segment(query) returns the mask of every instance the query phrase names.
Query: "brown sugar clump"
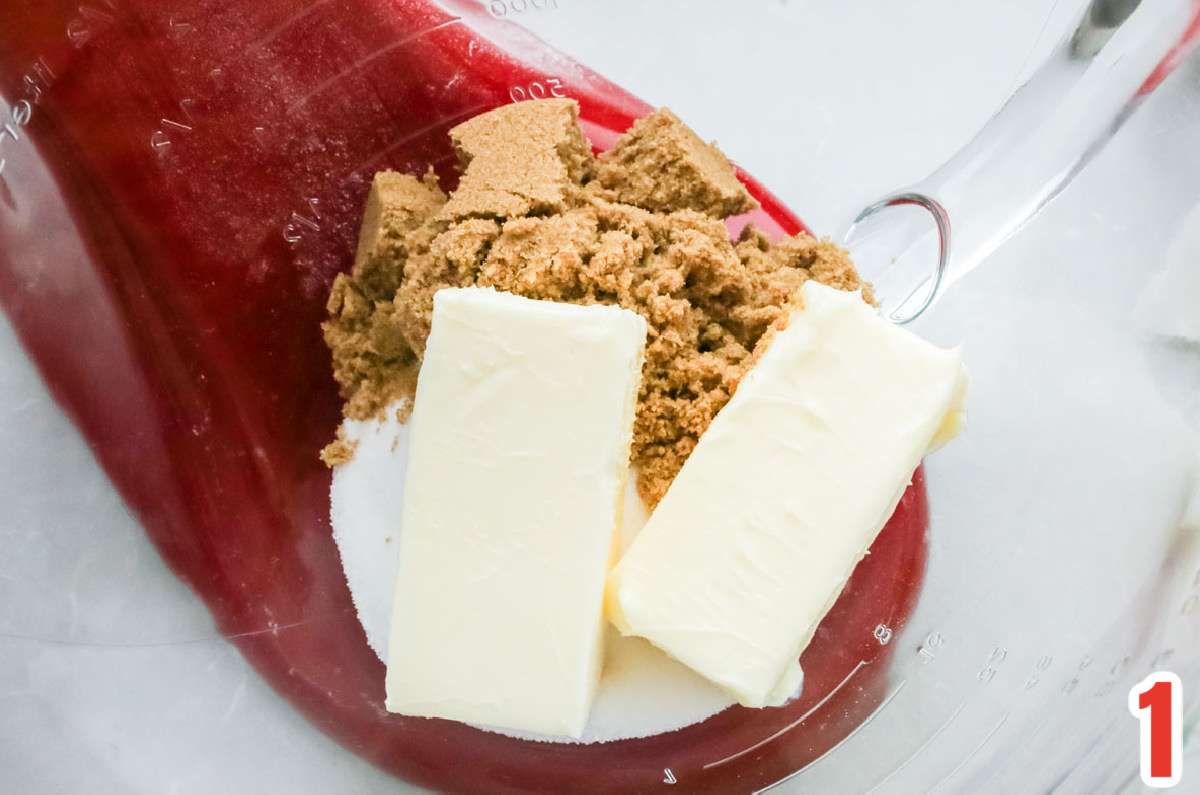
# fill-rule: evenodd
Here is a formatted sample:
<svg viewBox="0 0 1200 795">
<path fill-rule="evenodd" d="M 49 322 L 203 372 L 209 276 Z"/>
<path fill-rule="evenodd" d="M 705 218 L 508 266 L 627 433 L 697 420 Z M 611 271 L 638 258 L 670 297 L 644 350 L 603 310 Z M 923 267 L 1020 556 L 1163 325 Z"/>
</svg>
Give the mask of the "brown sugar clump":
<svg viewBox="0 0 1200 795">
<path fill-rule="evenodd" d="M 445 204 L 446 199 L 431 171 L 423 180 L 390 171 L 382 171 L 375 176 L 367 201 L 352 275 L 360 289 L 372 300 L 391 300 L 400 283 L 401 271 L 405 256 L 403 235 L 419 227 Z"/>
<path fill-rule="evenodd" d="M 758 204 L 739 181 L 728 161 L 716 147 L 703 141 L 668 109 L 662 108 L 635 123 L 633 127 L 616 141 L 613 148 L 598 158 L 598 183 L 611 199 L 658 212 L 690 209 L 719 218 L 745 213 L 757 208 Z"/>
<path fill-rule="evenodd" d="M 505 106 L 462 123 L 450 131 L 463 173 L 459 186 L 441 213 L 442 219 L 453 220 L 469 217 L 511 217 L 564 210 L 594 169 L 591 149 L 577 122 L 577 103 L 568 99 L 552 99 Z"/>
<path fill-rule="evenodd" d="M 648 320 L 646 357 L 635 422 L 633 456 L 640 469 L 638 491 L 650 506 L 657 504 L 701 436 L 786 315 L 786 306 L 807 279 L 871 296 L 843 248 L 802 234 L 774 242 L 750 226 L 733 242 L 720 218 L 755 206 L 719 151 L 700 141 L 668 111 L 658 111 L 625 136 L 622 153 L 600 155 L 598 177 L 569 100 L 542 100 L 506 106 L 455 128 L 456 139 L 468 162 L 461 187 L 446 201 L 431 183 L 414 179 L 381 174 L 369 200 L 363 233 L 374 256 L 334 282 L 325 332 L 334 357 L 334 371 L 347 399 L 345 415 L 356 420 L 380 415 L 398 398 L 411 400 L 430 325 L 434 292 L 448 286 L 490 286 L 534 299 L 621 305 Z M 330 466 L 344 462 L 353 452 L 340 436 L 323 454 Z M 477 163 L 496 164 L 474 172 L 490 176 L 467 180 Z M 372 208 L 378 196 L 386 207 Z"/>
<path fill-rule="evenodd" d="M 323 450 L 320 457 L 325 464 L 330 467 L 338 466 L 352 460 L 357 446 L 357 441 L 349 438 L 346 434 L 345 426 L 339 426 L 335 441 L 326 446 Z"/>
<path fill-rule="evenodd" d="M 335 280 L 326 306 L 330 317 L 323 325 L 324 338 L 333 355 L 333 373 L 347 402 L 343 411 L 348 418 L 361 419 L 371 417 L 397 397 L 411 397 L 415 388 L 418 362 L 393 302 L 401 282 L 408 255 L 408 235 L 424 226 L 447 201 L 431 173 L 422 179 L 386 171 L 376 174 L 367 201 L 355 263 L 350 275 L 340 274 Z"/>
<path fill-rule="evenodd" d="M 471 286 L 476 283 L 480 268 L 494 240 L 500 233 L 501 226 L 496 220 L 488 218 L 469 218 L 449 225 L 439 222 L 407 235 L 408 256 L 404 269 L 403 281 L 395 296 L 395 306 L 400 332 L 417 358 L 423 357 L 426 341 L 431 327 L 434 293 L 443 288 Z"/>
</svg>

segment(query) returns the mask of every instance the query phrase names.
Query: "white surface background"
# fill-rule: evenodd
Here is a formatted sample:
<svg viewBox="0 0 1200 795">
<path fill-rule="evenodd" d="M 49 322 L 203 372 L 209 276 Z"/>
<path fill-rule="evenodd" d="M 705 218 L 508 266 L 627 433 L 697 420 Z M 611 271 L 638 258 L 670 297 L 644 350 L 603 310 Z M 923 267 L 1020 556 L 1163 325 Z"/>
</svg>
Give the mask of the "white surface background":
<svg viewBox="0 0 1200 795">
<path fill-rule="evenodd" d="M 1116 663 L 1167 640 L 1138 638 L 1150 615 L 1176 611 L 1182 593 L 1158 594 L 1123 626 L 1117 620 L 1143 584 L 1156 579 L 1164 544 L 1184 498 L 1200 373 L 1194 349 L 1143 344 L 1130 322 L 1134 299 L 1147 278 L 1162 268 L 1170 238 L 1200 194 L 1200 66 L 1194 60 L 1171 79 L 1067 193 L 962 284 L 920 330 L 943 343 L 964 340 L 976 381 L 967 436 L 929 462 L 935 526 L 928 589 L 908 632 L 898 638 L 895 681 L 908 683 L 888 710 L 838 752 L 796 779 L 819 791 L 918 791 L 953 773 L 947 792 L 979 785 L 996 770 L 991 753 L 1015 754 L 1029 777 L 1056 768 L 1064 755 L 1102 772 L 1103 790 L 1122 783 L 1103 763 L 1133 756 L 1136 725 L 1123 711 L 1124 694 L 1053 699 L 1039 694 L 1063 683 L 1089 654 L 1078 693 L 1100 691 Z M 334 745 L 300 718 L 219 638 L 199 602 L 167 572 L 4 327 L 0 335 L 0 588 L 0 782 L 4 791 L 118 793 L 397 792 L 405 787 Z M 1077 0 L 968 3 L 940 0 L 870 4 L 797 2 L 638 3 L 633 0 L 558 0 L 558 7 L 513 16 L 651 102 L 666 104 L 772 188 L 820 233 L 831 233 L 865 202 L 924 175 L 970 136 L 1070 24 Z M 945 647 L 937 662 L 918 668 L 916 649 L 931 630 L 944 633 Z M 991 685 L 977 679 L 997 646 L 1007 651 Z M 1073 746 L 1069 735 L 1104 727 L 1095 749 Z M 1025 690 L 1022 685 L 1047 655 L 1046 688 Z M 1022 780 L 1002 769 L 988 785 Z M 1019 745 L 1040 724 L 1042 739 Z M 1070 719 L 1056 736 L 1056 714 Z"/>
</svg>

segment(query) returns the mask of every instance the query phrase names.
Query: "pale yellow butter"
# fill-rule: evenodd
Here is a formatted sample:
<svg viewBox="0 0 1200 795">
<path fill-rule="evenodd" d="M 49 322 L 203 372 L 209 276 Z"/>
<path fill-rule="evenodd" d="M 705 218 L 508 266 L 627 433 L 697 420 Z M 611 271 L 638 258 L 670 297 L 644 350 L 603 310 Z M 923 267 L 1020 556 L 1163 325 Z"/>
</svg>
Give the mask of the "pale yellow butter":
<svg viewBox="0 0 1200 795">
<path fill-rule="evenodd" d="M 859 297 L 809 281 L 801 288 L 802 303 L 704 435 L 660 504 L 609 578 L 607 613 L 623 633 L 642 636 L 750 706 L 777 704 L 790 697 L 800 681 L 798 658 L 853 570 L 891 514 L 925 452 L 958 431 L 967 379 L 958 351 L 941 350 L 883 319 Z"/>
<path fill-rule="evenodd" d="M 413 411 L 386 682 L 387 709 L 404 714 L 445 718 L 548 735 L 580 736 L 597 687 L 602 655 L 604 586 L 614 552 L 630 453 L 635 402 L 640 381 L 647 324 L 638 314 L 610 306 L 580 306 L 531 300 L 479 287 L 438 291 Z"/>
</svg>

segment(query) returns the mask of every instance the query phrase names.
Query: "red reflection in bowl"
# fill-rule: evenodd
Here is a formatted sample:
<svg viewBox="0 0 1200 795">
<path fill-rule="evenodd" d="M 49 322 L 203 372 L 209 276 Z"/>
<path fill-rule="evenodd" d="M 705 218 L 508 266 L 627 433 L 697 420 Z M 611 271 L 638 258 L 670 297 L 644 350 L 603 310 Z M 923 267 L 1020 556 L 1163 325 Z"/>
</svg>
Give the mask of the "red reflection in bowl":
<svg viewBox="0 0 1200 795">
<path fill-rule="evenodd" d="M 427 786 L 461 792 L 627 792 L 649 789 L 672 777 L 691 791 L 747 790 L 764 786 L 819 758 L 872 712 L 886 695 L 886 647 L 876 639 L 876 626 L 900 628 L 911 611 L 923 572 L 927 513 L 921 473 L 805 653 L 806 689 L 798 701 L 773 711 L 732 708 L 699 725 L 657 737 L 589 746 L 526 743 L 453 723 L 389 715 L 383 708 L 383 667 L 367 646 L 352 607 L 328 524 L 329 473 L 315 457 L 338 423 L 340 406 L 319 332 L 328 285 L 349 264 L 362 203 L 373 172 L 385 166 L 418 174 L 431 164 L 450 182 L 454 161 L 445 132 L 457 122 L 521 95 L 562 88 L 579 101 L 588 134 L 602 147 L 649 107 L 472 3 L 452 4 L 461 19 L 427 2 L 372 0 L 244 3 L 142 0 L 47 0 L 0 8 L 0 90 L 11 113 L 0 115 L 0 302 L 56 398 L 69 413 L 168 563 L 206 602 L 221 629 L 273 686 L 334 739 L 391 772 Z M 754 220 L 775 236 L 804 228 L 761 184 L 745 179 L 763 207 Z"/>
</svg>

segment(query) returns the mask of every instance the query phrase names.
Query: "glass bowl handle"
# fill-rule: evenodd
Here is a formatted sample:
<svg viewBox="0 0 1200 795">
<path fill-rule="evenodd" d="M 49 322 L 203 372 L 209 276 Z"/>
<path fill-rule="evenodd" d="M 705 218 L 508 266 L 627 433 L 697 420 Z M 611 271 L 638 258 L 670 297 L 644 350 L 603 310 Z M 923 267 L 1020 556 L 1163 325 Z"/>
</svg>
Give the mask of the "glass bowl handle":
<svg viewBox="0 0 1200 795">
<path fill-rule="evenodd" d="M 1200 0 L 1092 0 L 1072 32 L 1056 45 L 1051 55 L 961 150 L 918 184 L 879 199 L 861 211 L 842 237 L 866 278 L 873 280 L 883 313 L 896 323 L 909 323 L 929 308 L 953 282 L 969 272 L 1059 193 L 1115 133 L 1140 104 L 1189 53 L 1200 32 Z"/>
</svg>

